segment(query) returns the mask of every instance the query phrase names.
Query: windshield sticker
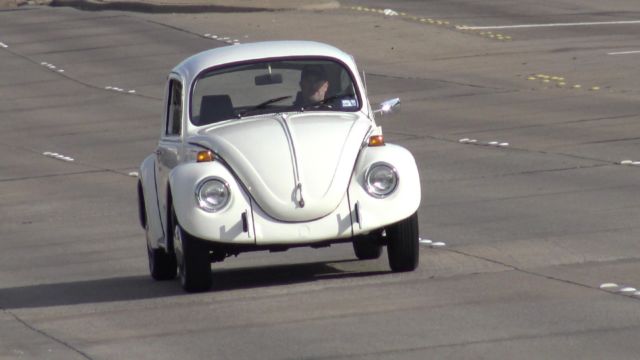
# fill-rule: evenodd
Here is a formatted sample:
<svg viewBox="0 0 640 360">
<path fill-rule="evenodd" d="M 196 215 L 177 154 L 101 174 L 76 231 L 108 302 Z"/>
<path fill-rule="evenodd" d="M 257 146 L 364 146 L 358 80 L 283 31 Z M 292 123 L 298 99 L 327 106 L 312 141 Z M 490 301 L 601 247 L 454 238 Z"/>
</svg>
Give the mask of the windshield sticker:
<svg viewBox="0 0 640 360">
<path fill-rule="evenodd" d="M 343 99 L 342 102 L 342 107 L 356 107 L 357 105 L 357 101 L 354 99 Z"/>
</svg>

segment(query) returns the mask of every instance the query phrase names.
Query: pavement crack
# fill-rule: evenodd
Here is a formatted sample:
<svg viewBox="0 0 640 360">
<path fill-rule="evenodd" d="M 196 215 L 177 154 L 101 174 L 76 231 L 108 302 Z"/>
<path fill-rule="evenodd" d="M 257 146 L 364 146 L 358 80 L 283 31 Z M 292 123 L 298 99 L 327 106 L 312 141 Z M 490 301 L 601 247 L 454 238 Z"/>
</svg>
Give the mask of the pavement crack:
<svg viewBox="0 0 640 360">
<path fill-rule="evenodd" d="M 602 167 L 613 166 L 613 164 L 593 164 L 595 165 L 576 166 L 557 168 L 545 169 L 529 170 L 517 172 L 507 173 L 492 175 L 486 175 L 473 177 L 459 178 L 451 178 L 439 180 L 433 180 L 429 182 L 436 183 L 446 183 L 454 181 L 468 181 L 486 179 L 496 179 L 515 176 L 531 175 L 538 174 L 558 172 L 570 171 L 586 169 L 590 169 Z"/>
<path fill-rule="evenodd" d="M 70 172 L 55 174 L 50 174 L 31 176 L 12 178 L 4 179 L 0 179 L 0 183 L 29 180 L 41 179 L 59 177 L 78 175 L 90 174 L 106 172 L 113 172 L 113 170 L 107 169 L 97 169 L 93 170 L 88 170 L 84 171 Z"/>
<path fill-rule="evenodd" d="M 66 73 L 57 72 L 57 71 L 55 72 L 51 72 L 61 77 L 82 86 L 96 90 L 103 91 L 107 91 L 110 93 L 118 94 L 128 96 L 134 96 L 151 100 L 158 101 L 162 101 L 162 99 L 157 97 L 135 93 L 134 94 L 128 93 L 113 92 L 102 87 L 84 81 L 70 76 Z M 42 68 L 41 62 L 36 60 L 31 57 L 18 52 L 12 49 L 3 49 L 7 52 L 17 57 L 21 58 Z"/>
<path fill-rule="evenodd" d="M 493 128 L 476 131 L 469 131 L 455 132 L 450 135 L 467 135 L 474 134 L 491 133 L 499 131 L 504 131 L 519 130 L 535 128 L 546 127 L 552 127 L 560 125 L 566 125 L 583 123 L 590 122 L 595 122 L 602 121 L 623 119 L 628 118 L 634 118 L 640 116 L 637 112 L 633 114 L 627 114 L 621 115 L 592 118 L 573 120 L 563 121 L 554 123 L 529 125 L 524 126 L 504 127 Z"/>
<path fill-rule="evenodd" d="M 635 330 L 640 328 L 637 324 L 628 326 L 603 328 L 596 328 L 574 331 L 555 332 L 539 334 L 525 334 L 513 336 L 507 336 L 484 339 L 420 346 L 404 348 L 390 349 L 381 351 L 321 356 L 313 356 L 303 358 L 310 360 L 323 360 L 353 358 L 369 358 L 384 355 L 390 355 L 415 352 L 422 352 L 426 350 L 430 350 L 446 348 L 470 346 L 484 344 L 492 344 L 522 340 L 530 340 L 550 338 L 571 335 L 582 335 L 595 334 L 613 331 L 622 331 Z"/>
<path fill-rule="evenodd" d="M 90 360 L 94 359 L 86 353 L 67 342 L 52 335 L 43 330 L 37 328 L 21 318 L 10 310 L 4 308 L 0 308 L 2 312 L 4 312 L 30 330 L 47 338 L 65 347 L 78 354 L 84 358 Z"/>
<path fill-rule="evenodd" d="M 580 287 L 584 289 L 593 290 L 622 297 L 636 301 L 640 301 L 638 298 L 633 298 L 623 294 L 613 293 L 608 291 L 575 281 L 561 278 L 532 271 L 521 268 L 514 265 L 487 257 L 473 254 L 459 250 L 449 248 L 444 250 L 460 255 L 465 256 L 499 265 L 524 274 L 569 285 Z"/>
<path fill-rule="evenodd" d="M 488 86 L 476 84 L 471 83 L 448 80 L 433 78 L 425 78 L 414 76 L 403 76 L 386 74 L 376 73 L 370 72 L 372 73 L 366 73 L 366 75 L 393 79 L 409 80 L 431 81 L 440 83 L 451 84 L 475 88 L 496 90 L 503 91 L 511 91 L 506 89 L 502 88 Z"/>
</svg>

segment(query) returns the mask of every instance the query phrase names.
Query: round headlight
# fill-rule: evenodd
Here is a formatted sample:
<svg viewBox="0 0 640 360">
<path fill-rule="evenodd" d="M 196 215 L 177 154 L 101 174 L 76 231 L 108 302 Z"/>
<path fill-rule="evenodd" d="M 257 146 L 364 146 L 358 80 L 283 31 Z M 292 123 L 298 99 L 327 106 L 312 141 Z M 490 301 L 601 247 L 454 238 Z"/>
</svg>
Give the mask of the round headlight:
<svg viewBox="0 0 640 360">
<path fill-rule="evenodd" d="M 202 181 L 196 188 L 196 199 L 200 208 L 209 212 L 216 212 L 222 209 L 228 204 L 230 197 L 230 191 L 228 185 L 224 180 L 217 178 L 210 178 Z"/>
<path fill-rule="evenodd" d="M 366 189 L 369 194 L 375 197 L 381 198 L 389 195 L 396 189 L 398 182 L 398 177 L 396 169 L 392 166 L 386 163 L 375 163 L 370 167 L 365 176 L 366 185 Z"/>
</svg>

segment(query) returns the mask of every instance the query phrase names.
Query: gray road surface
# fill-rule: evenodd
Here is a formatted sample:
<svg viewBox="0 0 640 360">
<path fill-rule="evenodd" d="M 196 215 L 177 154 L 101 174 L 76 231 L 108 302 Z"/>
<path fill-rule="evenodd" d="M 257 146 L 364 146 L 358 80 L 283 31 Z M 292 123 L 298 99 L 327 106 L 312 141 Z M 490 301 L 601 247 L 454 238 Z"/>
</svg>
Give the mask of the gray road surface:
<svg viewBox="0 0 640 360">
<path fill-rule="evenodd" d="M 288 11 L 274 13 L 149 15 L 114 12 L 84 12 L 66 8 L 31 8 L 0 12 L 0 218 L 2 249 L 0 256 L 0 359 L 343 359 L 636 359 L 640 357 L 640 293 L 621 289 L 640 286 L 639 166 L 619 165 L 622 160 L 640 161 L 640 52 L 640 6 L 631 0 L 601 2 L 573 0 L 520 4 L 502 1 L 372 1 L 345 2 L 341 9 L 319 12 Z M 176 282 L 154 282 L 148 277 L 143 233 L 136 221 L 135 178 L 129 175 L 154 148 L 160 131 L 161 96 L 167 71 L 186 56 L 213 47 L 230 45 L 211 36 L 244 42 L 274 39 L 307 39 L 329 42 L 352 53 L 367 73 L 369 92 L 375 102 L 397 95 L 403 99 L 402 112 L 381 120 L 388 140 L 410 148 L 419 162 L 423 191 L 420 219 L 421 237 L 447 243 L 441 248 L 422 247 L 420 269 L 410 274 L 390 274 L 385 259 L 358 262 L 347 244 L 319 250 L 299 249 L 283 253 L 248 253 L 213 266 L 215 285 L 210 293 L 186 295 Z M 73 158 L 73 162 L 53 158 L 50 152 Z M 396 16 L 381 15 L 383 9 L 394 9 Z M 600 289 L 602 283 L 616 283 L 619 287 Z M 488 146 L 495 141 L 509 146 Z"/>
</svg>

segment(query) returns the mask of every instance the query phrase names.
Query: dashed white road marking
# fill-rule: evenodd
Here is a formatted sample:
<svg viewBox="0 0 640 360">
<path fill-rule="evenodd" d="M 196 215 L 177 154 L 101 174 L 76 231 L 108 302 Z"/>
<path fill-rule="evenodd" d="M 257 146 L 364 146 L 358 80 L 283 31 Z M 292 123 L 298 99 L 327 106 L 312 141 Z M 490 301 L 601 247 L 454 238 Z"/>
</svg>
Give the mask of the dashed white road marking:
<svg viewBox="0 0 640 360">
<path fill-rule="evenodd" d="M 132 177 L 139 177 L 139 173 L 135 171 L 131 171 L 133 172 L 129 172 L 128 175 Z"/>
<path fill-rule="evenodd" d="M 626 287 L 619 290 L 622 292 L 628 293 L 631 292 L 636 292 L 637 290 L 636 288 L 630 287 Z"/>
<path fill-rule="evenodd" d="M 446 243 L 442 242 L 434 242 L 430 245 L 433 247 L 442 247 L 446 246 Z"/>
<path fill-rule="evenodd" d="M 46 62 L 42 62 L 39 64 L 47 68 L 52 71 L 55 71 L 61 73 L 65 72 L 65 70 L 57 67 L 56 65 Z"/>
<path fill-rule="evenodd" d="M 136 90 L 130 89 L 131 90 L 126 90 L 122 88 L 110 86 L 105 86 L 104 89 L 107 90 L 119 92 L 125 92 L 131 94 L 135 94 L 136 92 Z"/>
<path fill-rule="evenodd" d="M 634 50 L 636 51 L 632 51 L 614 52 L 608 53 L 608 55 L 619 55 L 636 54 L 640 54 L 640 50 Z"/>
<path fill-rule="evenodd" d="M 616 21 L 594 22 L 561 23 L 537 24 L 504 25 L 492 26 L 469 26 L 463 27 L 460 29 L 467 30 L 481 30 L 504 29 L 533 28 L 554 27 L 582 26 L 614 25 L 623 25 L 640 24 L 640 20 L 630 20 L 626 21 Z"/>
<path fill-rule="evenodd" d="M 46 151 L 48 152 L 43 152 L 42 155 L 64 161 L 71 162 L 75 161 L 75 159 L 71 157 L 67 156 L 58 153 L 52 152 L 50 152 Z"/>
<path fill-rule="evenodd" d="M 419 243 L 427 245 L 429 245 L 433 243 L 433 241 L 429 239 L 425 239 L 419 238 Z"/>
<path fill-rule="evenodd" d="M 458 140 L 459 143 L 468 144 L 472 144 L 483 145 L 501 147 L 507 147 L 511 144 L 507 142 L 496 141 L 492 141 L 484 143 L 480 142 L 479 143 L 477 139 L 463 138 Z"/>
<path fill-rule="evenodd" d="M 4 48 L 8 48 L 8 45 L 2 42 L 0 42 L 0 47 Z"/>
</svg>

